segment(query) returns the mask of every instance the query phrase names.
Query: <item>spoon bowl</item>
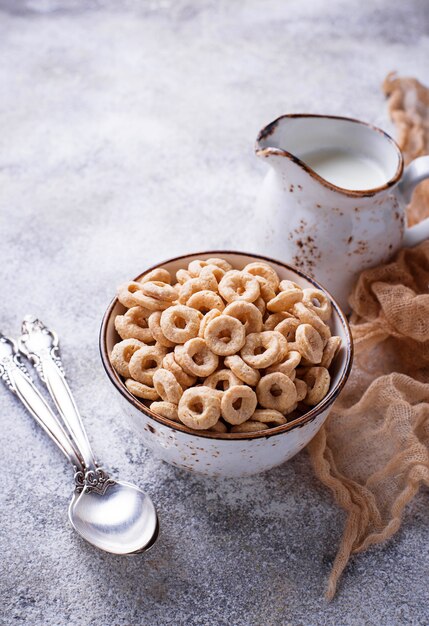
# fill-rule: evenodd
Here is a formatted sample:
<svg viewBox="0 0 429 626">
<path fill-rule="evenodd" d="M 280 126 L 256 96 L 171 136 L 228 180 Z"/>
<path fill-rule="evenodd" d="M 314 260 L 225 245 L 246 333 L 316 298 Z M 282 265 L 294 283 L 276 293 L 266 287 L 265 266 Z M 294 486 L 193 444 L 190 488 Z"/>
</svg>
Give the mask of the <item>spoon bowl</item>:
<svg viewBox="0 0 429 626">
<path fill-rule="evenodd" d="M 85 487 L 81 493 L 74 496 L 69 507 L 69 519 L 75 530 L 87 541 L 98 548 L 111 553 L 121 555 L 135 553 L 148 550 L 155 542 L 159 531 L 158 519 L 155 508 L 150 498 L 137 487 L 129 483 L 121 481 L 113 481 L 103 494 Z"/>
</svg>

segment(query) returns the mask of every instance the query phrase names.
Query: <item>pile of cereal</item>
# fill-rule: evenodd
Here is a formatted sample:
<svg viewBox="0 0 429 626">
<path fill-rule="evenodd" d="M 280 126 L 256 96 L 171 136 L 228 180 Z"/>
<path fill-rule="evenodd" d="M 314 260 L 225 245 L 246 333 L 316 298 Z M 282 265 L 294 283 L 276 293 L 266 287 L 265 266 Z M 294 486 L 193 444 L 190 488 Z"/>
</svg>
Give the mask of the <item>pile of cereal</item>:
<svg viewBox="0 0 429 626">
<path fill-rule="evenodd" d="M 341 344 L 341 338 L 332 335 L 327 322 L 331 315 L 331 303 L 325 293 L 314 288 L 303 289 L 291 280 L 281 280 L 269 264 L 259 261 L 248 264 L 241 270 L 234 269 L 224 258 L 190 261 L 188 268 L 177 270 L 175 285 L 167 269 L 159 268 L 146 274 L 137 282 L 127 282 L 118 289 L 118 299 L 128 309 L 125 314 L 116 316 L 115 327 L 122 340 L 114 346 L 110 361 L 133 395 L 150 402 L 150 409 L 159 415 L 197 430 L 235 433 L 260 431 L 283 424 L 301 415 L 324 398 L 330 387 L 329 367 Z"/>
</svg>

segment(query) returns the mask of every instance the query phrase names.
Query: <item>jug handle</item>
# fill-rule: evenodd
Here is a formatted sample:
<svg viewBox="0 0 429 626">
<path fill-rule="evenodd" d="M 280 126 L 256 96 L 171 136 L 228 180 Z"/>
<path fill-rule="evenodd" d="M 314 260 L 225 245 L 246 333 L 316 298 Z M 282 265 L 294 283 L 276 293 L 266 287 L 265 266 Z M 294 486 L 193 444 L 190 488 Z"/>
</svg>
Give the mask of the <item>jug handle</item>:
<svg viewBox="0 0 429 626">
<path fill-rule="evenodd" d="M 410 202 L 414 188 L 422 181 L 429 178 L 429 155 L 418 157 L 409 164 L 406 169 L 399 186 L 401 192 L 404 199 L 407 204 Z M 405 230 L 404 238 L 402 244 L 405 247 L 411 247 L 416 245 L 429 238 L 429 217 L 417 224 Z"/>
</svg>

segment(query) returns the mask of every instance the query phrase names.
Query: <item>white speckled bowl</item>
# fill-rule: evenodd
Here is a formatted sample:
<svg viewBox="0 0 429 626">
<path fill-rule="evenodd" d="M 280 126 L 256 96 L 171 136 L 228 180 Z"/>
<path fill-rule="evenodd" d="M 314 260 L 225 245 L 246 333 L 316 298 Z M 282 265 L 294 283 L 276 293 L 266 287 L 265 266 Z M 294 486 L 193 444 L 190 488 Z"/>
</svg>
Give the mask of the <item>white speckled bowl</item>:
<svg viewBox="0 0 429 626">
<path fill-rule="evenodd" d="M 242 434 L 196 433 L 185 426 L 157 415 L 131 394 L 110 364 L 109 355 L 115 343 L 120 339 L 114 327 L 115 315 L 124 313 L 125 309 L 115 297 L 108 308 L 102 322 L 100 334 L 100 348 L 102 361 L 107 374 L 118 394 L 124 413 L 130 421 L 136 434 L 152 452 L 165 461 L 178 467 L 212 476 L 247 476 L 268 470 L 288 460 L 308 444 L 321 427 L 328 415 L 331 406 L 345 384 L 351 370 L 353 350 L 350 331 L 346 318 L 334 300 L 332 319 L 330 323 L 332 332 L 342 338 L 343 344 L 331 369 L 332 381 L 330 391 L 321 403 L 296 420 L 287 424 L 256 433 Z M 290 279 L 305 287 L 315 286 L 323 289 L 317 282 L 299 270 L 269 258 L 244 253 L 220 251 L 211 251 L 178 257 L 156 265 L 141 273 L 138 278 L 156 267 L 164 267 L 173 274 L 180 268 L 186 267 L 191 260 L 215 257 L 223 257 L 232 264 L 234 268 L 240 269 L 249 263 L 259 259 L 269 262 L 277 272 L 281 279 Z"/>
</svg>

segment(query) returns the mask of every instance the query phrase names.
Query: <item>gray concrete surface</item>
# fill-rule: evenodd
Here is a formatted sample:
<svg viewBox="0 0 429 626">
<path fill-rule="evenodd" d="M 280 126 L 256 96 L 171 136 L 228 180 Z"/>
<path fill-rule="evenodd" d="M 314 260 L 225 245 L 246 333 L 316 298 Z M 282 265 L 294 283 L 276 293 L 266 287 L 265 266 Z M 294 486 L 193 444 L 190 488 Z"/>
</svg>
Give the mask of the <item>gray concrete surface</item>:
<svg viewBox="0 0 429 626">
<path fill-rule="evenodd" d="M 95 551 L 75 535 L 66 521 L 72 475 L 65 461 L 13 398 L 0 388 L 0 441 L 1 461 L 0 516 L 0 623 L 35 626 L 198 625 L 268 626 L 305 625 L 425 625 L 429 624 L 427 491 L 409 506 L 401 532 L 388 544 L 355 558 L 346 571 L 336 599 L 328 605 L 322 597 L 345 517 L 313 476 L 305 452 L 275 471 L 245 480 L 209 480 L 178 471 L 152 457 L 126 427 L 98 358 L 97 337 L 101 316 L 118 283 L 156 261 L 189 250 L 240 246 L 247 228 L 251 228 L 253 203 L 265 168 L 251 152 L 258 129 L 281 113 L 309 111 L 357 116 L 390 129 L 379 84 L 387 72 L 394 69 L 429 82 L 429 6 L 425 0 L 324 1 L 186 0 L 0 0 L 0 135 L 1 329 L 16 336 L 22 315 L 33 310 L 61 333 L 65 366 L 96 450 L 112 471 L 148 489 L 160 511 L 163 537 L 148 556 L 118 558 Z"/>
</svg>

